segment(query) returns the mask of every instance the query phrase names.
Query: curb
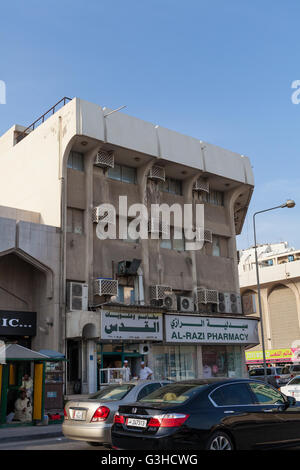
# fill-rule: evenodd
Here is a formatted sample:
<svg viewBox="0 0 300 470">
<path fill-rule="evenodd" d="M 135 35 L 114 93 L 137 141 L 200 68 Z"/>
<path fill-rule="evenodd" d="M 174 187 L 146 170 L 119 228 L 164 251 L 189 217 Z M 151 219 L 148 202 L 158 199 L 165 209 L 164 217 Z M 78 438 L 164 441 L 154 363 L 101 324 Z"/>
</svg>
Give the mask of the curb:
<svg viewBox="0 0 300 470">
<path fill-rule="evenodd" d="M 35 440 L 39 440 L 58 437 L 64 437 L 63 433 L 61 431 L 57 431 L 57 432 L 48 433 L 36 434 L 29 434 L 0 438 L 0 445 L 4 443 L 8 443 L 20 441 Z"/>
</svg>

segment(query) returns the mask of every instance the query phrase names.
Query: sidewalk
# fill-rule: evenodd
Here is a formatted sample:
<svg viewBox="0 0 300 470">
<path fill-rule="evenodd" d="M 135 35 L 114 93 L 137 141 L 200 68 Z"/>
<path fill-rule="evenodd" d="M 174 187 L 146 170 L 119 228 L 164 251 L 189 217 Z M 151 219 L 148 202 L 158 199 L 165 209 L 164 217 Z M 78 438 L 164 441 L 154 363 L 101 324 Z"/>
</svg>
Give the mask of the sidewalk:
<svg viewBox="0 0 300 470">
<path fill-rule="evenodd" d="M 24 426 L 6 427 L 0 428 L 0 444 L 8 442 L 22 441 L 31 440 L 46 439 L 58 437 L 62 437 L 62 424 L 51 424 L 46 426 Z"/>
</svg>

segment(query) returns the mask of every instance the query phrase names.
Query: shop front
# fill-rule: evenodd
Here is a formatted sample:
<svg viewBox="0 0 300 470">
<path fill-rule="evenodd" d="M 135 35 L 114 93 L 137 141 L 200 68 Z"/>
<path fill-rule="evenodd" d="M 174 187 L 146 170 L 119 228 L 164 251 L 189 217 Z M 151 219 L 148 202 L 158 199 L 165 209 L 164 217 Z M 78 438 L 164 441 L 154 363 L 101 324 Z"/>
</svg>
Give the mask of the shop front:
<svg viewBox="0 0 300 470">
<path fill-rule="evenodd" d="M 284 349 L 279 349 L 267 350 L 265 351 L 266 363 L 272 365 L 272 364 L 277 365 L 285 365 L 300 364 L 300 348 L 286 348 Z M 258 365 L 263 365 L 263 354 L 262 350 L 257 350 L 255 351 L 245 351 L 245 357 L 246 363 L 248 367 Z"/>
<path fill-rule="evenodd" d="M 245 373 L 245 362 L 244 358 L 245 348 L 258 343 L 258 320 L 254 318 L 237 317 L 212 317 L 165 314 L 165 339 L 164 344 L 152 345 L 151 356 L 155 379 L 185 380 L 197 378 L 222 377 L 243 377 Z"/>
<path fill-rule="evenodd" d="M 12 311 L 0 310 L 0 340 L 5 343 L 12 342 L 16 343 L 28 348 L 31 348 L 31 343 L 32 339 L 36 334 L 36 312 L 18 311 Z"/>
</svg>

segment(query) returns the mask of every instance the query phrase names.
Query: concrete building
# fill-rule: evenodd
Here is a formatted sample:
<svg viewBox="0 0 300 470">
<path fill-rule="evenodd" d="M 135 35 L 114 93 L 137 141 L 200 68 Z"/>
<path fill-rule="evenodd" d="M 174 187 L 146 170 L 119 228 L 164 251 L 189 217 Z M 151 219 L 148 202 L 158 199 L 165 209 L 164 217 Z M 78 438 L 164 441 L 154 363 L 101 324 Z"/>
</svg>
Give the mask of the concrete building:
<svg viewBox="0 0 300 470">
<path fill-rule="evenodd" d="M 146 358 L 156 377 L 186 378 L 213 375 L 238 376 L 244 373 L 244 348 L 257 343 L 257 319 L 242 316 L 236 253 L 236 235 L 241 232 L 254 184 L 249 158 L 118 112 L 112 112 L 95 104 L 75 98 L 41 119 L 41 125 L 27 128 L 15 125 L 0 138 L 0 202 L 4 206 L 37 213 L 37 226 L 49 227 L 61 238 L 55 257 L 59 256 L 59 266 L 50 268 L 56 271 L 58 286 L 52 334 L 56 335 L 51 344 L 59 345 L 59 350 L 66 353 L 69 360 L 67 368 L 68 391 L 72 391 L 75 383 L 81 379 L 83 392 L 96 390 L 100 369 L 109 366 L 122 366 L 125 357 L 129 360 L 133 375 L 138 374 L 141 358 Z M 205 230 L 203 237 L 204 247 L 197 251 L 187 251 L 184 240 L 165 240 L 99 239 L 96 232 L 98 204 L 109 203 L 118 209 L 119 195 L 127 195 L 129 205 L 142 202 L 148 209 L 153 204 L 204 204 Z M 117 211 L 116 226 L 123 220 Z M 50 266 L 50 260 L 44 260 L 45 265 Z M 175 225 L 171 221 L 171 234 Z M 46 312 L 39 315 L 46 319 Z"/>
<path fill-rule="evenodd" d="M 300 251 L 288 246 L 287 242 L 278 243 L 259 245 L 258 250 L 259 273 L 261 288 L 261 293 L 264 327 L 265 350 L 286 349 L 300 347 Z M 240 251 L 239 275 L 242 300 L 245 315 L 258 315 L 257 285 L 254 247 Z M 260 344 L 256 345 L 252 350 L 262 350 L 261 337 Z"/>
</svg>

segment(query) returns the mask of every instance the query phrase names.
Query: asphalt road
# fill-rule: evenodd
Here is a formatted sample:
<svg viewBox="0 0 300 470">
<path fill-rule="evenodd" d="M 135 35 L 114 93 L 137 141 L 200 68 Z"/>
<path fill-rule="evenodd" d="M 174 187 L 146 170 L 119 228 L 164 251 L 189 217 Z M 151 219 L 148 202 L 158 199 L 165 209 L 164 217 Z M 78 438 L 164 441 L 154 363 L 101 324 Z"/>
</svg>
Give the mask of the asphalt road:
<svg viewBox="0 0 300 470">
<path fill-rule="evenodd" d="M 94 447 L 89 445 L 85 442 L 70 440 L 64 437 L 59 438 L 55 438 L 45 439 L 26 441 L 7 443 L 0 444 L 0 450 L 56 450 L 54 451 L 63 450 L 79 450 L 100 451 L 106 450 L 101 446 Z"/>
</svg>

